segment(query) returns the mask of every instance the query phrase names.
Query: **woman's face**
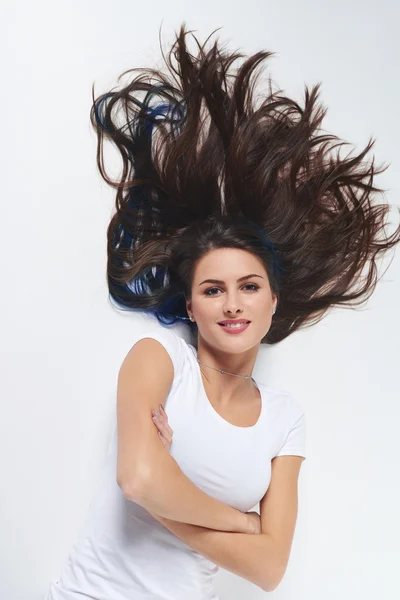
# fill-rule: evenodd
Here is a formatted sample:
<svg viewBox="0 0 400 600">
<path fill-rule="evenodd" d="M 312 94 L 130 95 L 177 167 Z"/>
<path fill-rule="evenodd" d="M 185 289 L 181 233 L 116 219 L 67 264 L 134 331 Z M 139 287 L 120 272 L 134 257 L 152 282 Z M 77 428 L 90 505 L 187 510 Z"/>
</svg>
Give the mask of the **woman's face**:
<svg viewBox="0 0 400 600">
<path fill-rule="evenodd" d="M 230 248 L 223 248 L 210 251 L 200 259 L 195 270 L 192 286 L 192 298 L 186 302 L 188 314 L 197 323 L 199 335 L 210 345 L 223 351 L 234 352 L 242 352 L 258 344 L 270 329 L 273 311 L 276 303 L 276 296 L 272 293 L 265 268 L 258 258 L 251 253 L 240 249 Z M 251 321 L 248 327 L 240 333 L 232 334 L 217 323 L 227 319 L 234 319 Z M 251 274 L 251 277 L 239 281 L 237 280 Z M 209 280 L 221 280 L 219 282 Z"/>
</svg>

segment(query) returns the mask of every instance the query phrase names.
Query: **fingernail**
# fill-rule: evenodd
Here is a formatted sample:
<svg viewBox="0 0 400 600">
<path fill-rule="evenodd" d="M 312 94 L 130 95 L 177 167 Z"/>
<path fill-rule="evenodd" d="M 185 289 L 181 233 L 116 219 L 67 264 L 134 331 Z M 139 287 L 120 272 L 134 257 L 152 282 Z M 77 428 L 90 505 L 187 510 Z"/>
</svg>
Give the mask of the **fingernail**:
<svg viewBox="0 0 400 600">
<path fill-rule="evenodd" d="M 159 416 L 159 413 L 157 411 L 153 410 L 152 409 L 152 414 L 158 416 Z"/>
</svg>

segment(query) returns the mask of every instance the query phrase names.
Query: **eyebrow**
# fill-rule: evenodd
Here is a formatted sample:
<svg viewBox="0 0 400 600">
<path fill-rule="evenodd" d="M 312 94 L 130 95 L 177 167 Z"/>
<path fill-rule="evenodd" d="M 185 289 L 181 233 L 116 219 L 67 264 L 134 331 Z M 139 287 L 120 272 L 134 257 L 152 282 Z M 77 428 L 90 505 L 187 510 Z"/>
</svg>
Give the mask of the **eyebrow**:
<svg viewBox="0 0 400 600">
<path fill-rule="evenodd" d="M 212 279 L 207 279 L 205 280 L 199 284 L 199 286 L 205 283 L 222 284 L 226 283 L 222 280 Z M 257 274 L 248 274 L 250 275 L 246 275 L 237 279 L 237 282 L 240 282 L 250 278 L 255 277 L 263 278 L 263 277 Z"/>
</svg>

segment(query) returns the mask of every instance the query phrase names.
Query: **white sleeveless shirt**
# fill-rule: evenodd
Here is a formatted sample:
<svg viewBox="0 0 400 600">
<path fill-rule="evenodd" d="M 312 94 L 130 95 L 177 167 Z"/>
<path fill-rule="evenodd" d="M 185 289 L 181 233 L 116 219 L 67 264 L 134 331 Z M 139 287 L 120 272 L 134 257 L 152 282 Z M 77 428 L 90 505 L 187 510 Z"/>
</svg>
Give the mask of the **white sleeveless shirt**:
<svg viewBox="0 0 400 600">
<path fill-rule="evenodd" d="M 253 380 L 261 393 L 262 409 L 257 424 L 249 427 L 236 426 L 228 422 L 215 411 L 205 392 L 195 348 L 170 329 L 155 326 L 135 337 L 135 341 L 148 337 L 158 340 L 170 355 L 174 368 L 174 380 L 164 405 L 173 434 L 170 453 L 186 476 L 207 494 L 243 512 L 253 509 L 267 492 L 271 476 L 271 461 L 275 456 L 288 455 L 305 456 L 305 415 L 303 409 L 290 393 L 269 387 Z M 212 583 L 219 568 L 175 536 L 143 508 L 124 496 L 116 481 L 117 449 L 116 419 L 112 439 L 107 458 L 93 495 L 86 521 L 62 571 L 60 577 L 52 581 L 45 600 L 187 600 L 218 600 Z"/>
</svg>

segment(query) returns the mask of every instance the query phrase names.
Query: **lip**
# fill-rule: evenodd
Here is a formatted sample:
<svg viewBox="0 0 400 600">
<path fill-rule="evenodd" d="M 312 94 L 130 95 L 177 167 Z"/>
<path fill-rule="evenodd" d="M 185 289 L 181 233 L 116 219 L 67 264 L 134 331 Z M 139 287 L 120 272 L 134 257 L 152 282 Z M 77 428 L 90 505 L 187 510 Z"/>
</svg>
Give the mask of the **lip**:
<svg viewBox="0 0 400 600">
<path fill-rule="evenodd" d="M 229 334 L 237 334 L 247 329 L 251 322 L 246 322 L 248 323 L 244 323 L 243 326 L 239 327 L 231 328 L 233 327 L 226 327 L 220 324 L 218 324 L 221 328 L 222 329 Z"/>
<path fill-rule="evenodd" d="M 223 320 L 220 322 L 217 323 L 220 324 L 224 324 L 228 323 L 231 324 L 235 324 L 241 322 L 250 322 L 249 320 L 240 318 L 235 318 L 237 319 L 229 319 Z"/>
</svg>

